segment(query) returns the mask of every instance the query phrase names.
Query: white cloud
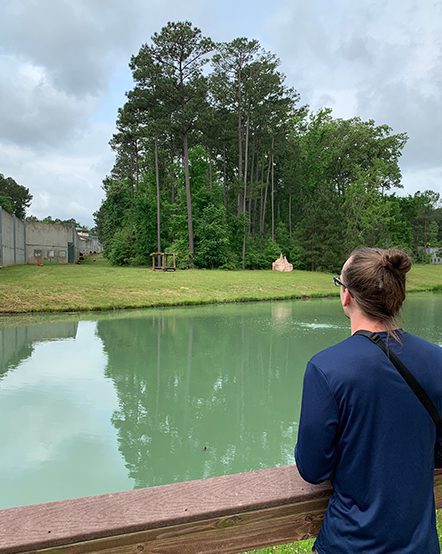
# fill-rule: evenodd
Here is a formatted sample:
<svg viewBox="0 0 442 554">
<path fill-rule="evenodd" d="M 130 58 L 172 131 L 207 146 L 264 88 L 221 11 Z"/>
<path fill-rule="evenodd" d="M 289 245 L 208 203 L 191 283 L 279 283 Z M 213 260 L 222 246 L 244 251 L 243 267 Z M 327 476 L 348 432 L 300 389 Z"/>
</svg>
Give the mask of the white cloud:
<svg viewBox="0 0 442 554">
<path fill-rule="evenodd" d="M 79 98 L 55 87 L 46 68 L 12 56 L 0 56 L 0 134 L 0 141 L 37 147 L 47 144 L 57 145 L 62 140 L 72 135 L 73 131 L 86 125 L 89 116 L 95 107 L 95 103 L 90 96 Z"/>
<path fill-rule="evenodd" d="M 433 178 L 442 171 L 440 154 L 442 143 L 442 111 L 440 107 L 442 96 L 442 7 L 441 1 L 423 0 L 418 3 L 413 0 L 385 2 L 378 0 L 361 2 L 341 1 L 305 3 L 288 1 L 283 3 L 270 22 L 269 32 L 273 34 L 275 48 L 283 61 L 283 67 L 292 83 L 301 93 L 303 100 L 316 109 L 327 103 L 338 117 L 350 117 L 356 115 L 392 126 L 394 132 L 407 132 L 410 137 L 401 162 L 404 172 L 408 175 L 405 185 L 410 191 L 425 187 L 425 183 L 415 183 L 414 178 L 432 182 L 435 190 L 442 192 L 442 181 Z"/>
<path fill-rule="evenodd" d="M 0 33 L 3 49 L 31 60 L 37 65 L 45 67 L 51 75 L 57 87 L 75 94 L 96 93 L 106 87 L 108 77 L 116 57 L 120 57 L 123 50 L 133 45 L 133 38 L 139 29 L 140 23 L 137 13 L 139 2 L 121 2 L 116 0 L 3 0 L 3 16 L 0 20 Z"/>
<path fill-rule="evenodd" d="M 15 180 L 29 188 L 34 197 L 29 213 L 41 218 L 49 215 L 63 219 L 75 218 L 83 224 L 93 225 L 92 213 L 97 210 L 103 197 L 102 180 L 112 167 L 113 161 L 113 154 L 107 146 L 108 140 L 112 133 L 112 125 L 96 124 L 84 132 L 80 133 L 71 142 L 72 148 L 68 142 L 63 149 L 49 149 L 37 151 L 27 146 L 0 144 L 2 155 L 2 169 L 5 174 L 14 176 Z"/>
<path fill-rule="evenodd" d="M 190 11 L 206 21 L 210 20 L 210 11 L 202 0 L 191 0 L 184 5 L 173 0 L 133 0 L 124 3 L 119 0 L 2 0 L 0 21 L 0 171 L 29 188 L 34 198 L 29 212 L 40 217 L 48 215 L 65 219 L 73 217 L 83 223 L 93 225 L 92 213 L 98 209 L 103 195 L 101 187 L 102 180 L 112 167 L 113 155 L 107 143 L 113 135 L 117 108 L 124 103 L 124 90 L 129 87 L 127 65 L 133 53 L 169 20 L 190 19 Z"/>
<path fill-rule="evenodd" d="M 442 192 L 440 188 L 440 185 L 442 181 L 442 167 L 438 166 L 430 169 L 415 169 L 405 170 L 403 173 L 403 177 L 402 181 L 405 189 L 408 193 L 412 194 L 418 191 L 430 190 Z"/>
<path fill-rule="evenodd" d="M 74 217 L 84 223 L 92 224 L 92 212 L 98 209 L 102 196 L 101 181 L 111 168 L 114 158 L 107 143 L 113 134 L 117 108 L 124 103 L 124 93 L 131 85 L 127 65 L 133 53 L 169 20 L 190 20 L 215 40 L 228 40 L 241 35 L 256 38 L 280 57 L 289 83 L 301 93 L 301 101 L 315 108 L 330 106 L 338 118 L 358 115 L 391 125 L 395 132 L 407 131 L 411 137 L 401 161 L 407 190 L 431 187 L 442 192 L 441 174 L 442 112 L 440 105 L 442 97 L 442 13 L 440 0 L 353 1 L 349 0 L 319 0 L 312 2 L 297 0 L 277 0 L 271 5 L 247 0 L 239 4 L 230 0 L 223 3 L 189 0 L 185 3 L 167 0 L 2 0 L 0 11 L 0 171 L 28 187 L 35 197 L 30 212 L 38 216 Z"/>
</svg>

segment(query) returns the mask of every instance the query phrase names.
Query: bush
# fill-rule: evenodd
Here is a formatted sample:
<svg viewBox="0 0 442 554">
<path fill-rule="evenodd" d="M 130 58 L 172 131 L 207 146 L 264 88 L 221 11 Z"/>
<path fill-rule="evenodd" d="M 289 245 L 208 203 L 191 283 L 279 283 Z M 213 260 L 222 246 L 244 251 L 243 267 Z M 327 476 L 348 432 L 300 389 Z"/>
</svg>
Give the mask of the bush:
<svg viewBox="0 0 442 554">
<path fill-rule="evenodd" d="M 195 265 L 200 268 L 215 268 L 223 266 L 229 262 L 229 242 L 228 229 L 225 220 L 225 212 L 224 207 L 210 204 L 203 209 L 201 220 L 197 227 L 197 238 L 195 254 Z"/>
<path fill-rule="evenodd" d="M 129 225 L 116 231 L 113 238 L 111 247 L 107 253 L 107 257 L 113 265 L 130 265 L 134 255 L 134 234 L 133 230 Z"/>
<path fill-rule="evenodd" d="M 252 240 L 249 242 L 248 249 L 246 253 L 245 267 L 248 269 L 272 269 L 272 264 L 282 253 L 280 246 L 269 237 L 266 242 L 263 249 L 259 240 Z"/>
<path fill-rule="evenodd" d="M 174 241 L 171 245 L 166 248 L 165 252 L 175 253 L 177 256 L 176 263 L 178 269 L 188 269 L 192 267 L 192 262 L 188 246 L 188 241 L 184 238 L 179 238 Z"/>
</svg>

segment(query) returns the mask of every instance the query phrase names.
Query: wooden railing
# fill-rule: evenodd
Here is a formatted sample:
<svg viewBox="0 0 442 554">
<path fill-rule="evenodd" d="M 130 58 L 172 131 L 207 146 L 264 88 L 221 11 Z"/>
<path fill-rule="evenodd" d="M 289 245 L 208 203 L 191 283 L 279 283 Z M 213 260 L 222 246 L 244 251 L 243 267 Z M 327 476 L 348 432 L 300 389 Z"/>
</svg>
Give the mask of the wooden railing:
<svg viewBox="0 0 442 554">
<path fill-rule="evenodd" d="M 329 483 L 311 486 L 302 480 L 294 466 L 289 466 L 125 492 L 16 508 L 0 511 L 0 553 L 37 552 L 78 554 L 97 552 L 108 554 L 113 553 L 178 553 L 183 554 L 224 552 L 234 553 L 257 547 L 290 542 L 313 536 L 318 532 L 331 490 Z M 442 508 L 442 470 L 435 470 L 435 494 L 437 507 Z"/>
</svg>

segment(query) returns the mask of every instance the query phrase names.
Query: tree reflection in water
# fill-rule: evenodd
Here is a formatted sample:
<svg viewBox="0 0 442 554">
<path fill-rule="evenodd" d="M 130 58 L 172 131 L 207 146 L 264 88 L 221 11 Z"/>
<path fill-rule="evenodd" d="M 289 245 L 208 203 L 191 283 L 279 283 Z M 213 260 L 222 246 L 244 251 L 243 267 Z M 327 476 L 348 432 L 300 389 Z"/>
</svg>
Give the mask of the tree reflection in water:
<svg viewBox="0 0 442 554">
<path fill-rule="evenodd" d="M 291 463 L 305 362 L 318 347 L 318 335 L 325 341 L 325 346 L 333 342 L 337 330 L 315 333 L 293 322 L 303 314 L 292 314 L 293 302 L 279 304 L 223 306 L 151 311 L 144 317 L 98 321 L 97 332 L 103 343 L 108 359 L 106 375 L 114 381 L 119 401 L 119 409 L 115 411 L 112 421 L 118 431 L 119 445 L 131 477 L 135 480 L 137 487 L 142 487 Z M 337 332 L 343 338 L 346 332 L 345 327 Z M 303 313 L 305 304 L 298 303 Z"/>
</svg>

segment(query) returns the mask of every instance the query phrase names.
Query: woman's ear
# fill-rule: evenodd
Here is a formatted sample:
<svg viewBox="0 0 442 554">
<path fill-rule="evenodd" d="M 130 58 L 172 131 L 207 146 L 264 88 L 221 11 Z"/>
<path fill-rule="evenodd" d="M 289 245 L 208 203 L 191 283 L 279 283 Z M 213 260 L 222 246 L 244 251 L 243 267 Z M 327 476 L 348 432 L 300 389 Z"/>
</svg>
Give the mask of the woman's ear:
<svg viewBox="0 0 442 554">
<path fill-rule="evenodd" d="M 349 289 L 345 288 L 343 292 L 342 299 L 342 305 L 345 307 L 347 307 L 352 303 L 353 299 L 349 291 Z"/>
</svg>

